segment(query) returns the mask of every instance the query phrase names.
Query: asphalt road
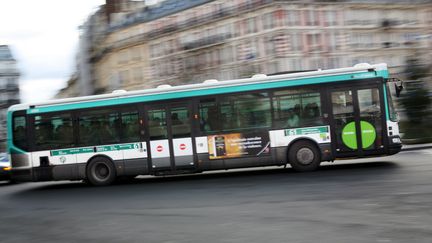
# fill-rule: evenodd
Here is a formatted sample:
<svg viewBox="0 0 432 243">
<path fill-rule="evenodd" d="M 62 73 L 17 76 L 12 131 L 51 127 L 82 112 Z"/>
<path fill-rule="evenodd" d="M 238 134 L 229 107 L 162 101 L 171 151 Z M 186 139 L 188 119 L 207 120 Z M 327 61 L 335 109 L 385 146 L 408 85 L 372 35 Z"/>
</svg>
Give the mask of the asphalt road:
<svg viewBox="0 0 432 243">
<path fill-rule="evenodd" d="M 100 188 L 90 187 L 78 182 L 29 183 L 16 185 L 0 184 L 0 242 L 129 242 L 257 242 L 261 243 L 278 242 L 405 242 L 432 242 L 432 149 L 403 152 L 395 156 L 363 160 L 356 160 L 324 164 L 319 171 L 308 173 L 295 173 L 290 169 L 272 168 L 160 178 L 156 177 L 139 178 L 131 182 Z"/>
</svg>

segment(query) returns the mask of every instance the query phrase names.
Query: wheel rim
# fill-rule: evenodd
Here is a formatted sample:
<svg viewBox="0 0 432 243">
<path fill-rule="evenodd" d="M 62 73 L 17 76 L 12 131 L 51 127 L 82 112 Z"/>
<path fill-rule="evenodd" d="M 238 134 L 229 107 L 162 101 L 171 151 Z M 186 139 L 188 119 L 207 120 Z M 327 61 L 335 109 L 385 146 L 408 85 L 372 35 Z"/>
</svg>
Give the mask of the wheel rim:
<svg viewBox="0 0 432 243">
<path fill-rule="evenodd" d="M 106 164 L 102 163 L 99 163 L 94 166 L 94 170 L 93 173 L 95 177 L 99 180 L 106 180 L 110 175 L 110 170 L 108 166 Z"/>
<path fill-rule="evenodd" d="M 313 151 L 309 148 L 303 148 L 299 149 L 296 155 L 297 160 L 300 164 L 304 165 L 308 165 L 312 163 L 314 160 L 315 156 Z"/>
</svg>

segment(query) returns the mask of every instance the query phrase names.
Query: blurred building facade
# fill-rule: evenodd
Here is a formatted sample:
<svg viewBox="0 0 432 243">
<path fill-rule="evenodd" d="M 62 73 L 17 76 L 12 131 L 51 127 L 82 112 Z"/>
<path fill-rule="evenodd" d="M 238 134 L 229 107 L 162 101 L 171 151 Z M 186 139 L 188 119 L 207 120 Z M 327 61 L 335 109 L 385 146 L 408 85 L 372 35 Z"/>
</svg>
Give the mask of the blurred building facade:
<svg viewBox="0 0 432 243">
<path fill-rule="evenodd" d="M 208 79 L 224 80 L 251 76 L 256 73 L 274 73 L 286 71 L 321 69 L 349 66 L 363 62 L 376 63 L 387 62 L 394 73 L 402 72 L 408 56 L 415 55 L 422 61 L 431 63 L 432 57 L 432 1 L 379 1 L 356 0 L 346 1 L 311 1 L 255 0 L 186 0 L 182 1 L 167 0 L 151 6 L 139 5 L 128 5 L 128 0 L 107 1 L 100 11 L 104 13 L 104 21 L 97 22 L 99 29 L 88 34 L 99 36 L 94 39 L 89 39 L 87 53 L 91 76 L 86 82 L 90 82 L 94 93 L 103 93 L 118 89 L 134 89 L 151 88 L 161 84 L 195 83 Z M 116 9 L 110 5 L 125 6 L 108 14 L 106 9 Z"/>
<path fill-rule="evenodd" d="M 0 45 L 0 152 L 4 152 L 6 149 L 6 145 L 7 131 L 6 127 L 7 113 L 7 109 L 12 105 L 20 103 L 19 79 L 20 75 L 16 65 L 16 61 L 13 57 L 9 46 L 5 45 Z"/>
</svg>

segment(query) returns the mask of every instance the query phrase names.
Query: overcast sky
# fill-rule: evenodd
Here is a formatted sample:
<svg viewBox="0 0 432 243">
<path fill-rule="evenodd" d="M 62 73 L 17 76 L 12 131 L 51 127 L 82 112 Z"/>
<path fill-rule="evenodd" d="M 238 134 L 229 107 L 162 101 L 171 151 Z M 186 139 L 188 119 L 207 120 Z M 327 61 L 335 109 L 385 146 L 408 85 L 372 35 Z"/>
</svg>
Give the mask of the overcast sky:
<svg viewBox="0 0 432 243">
<path fill-rule="evenodd" d="M 78 28 L 86 19 L 91 13 L 95 12 L 100 5 L 104 4 L 105 0 L 0 0 L 0 45 L 5 44 L 10 45 L 14 56 L 17 61 L 21 76 L 20 80 L 21 96 L 22 102 L 42 101 L 52 98 L 58 90 L 64 87 L 68 79 L 75 69 L 75 57 L 77 50 L 79 33 Z"/>
</svg>

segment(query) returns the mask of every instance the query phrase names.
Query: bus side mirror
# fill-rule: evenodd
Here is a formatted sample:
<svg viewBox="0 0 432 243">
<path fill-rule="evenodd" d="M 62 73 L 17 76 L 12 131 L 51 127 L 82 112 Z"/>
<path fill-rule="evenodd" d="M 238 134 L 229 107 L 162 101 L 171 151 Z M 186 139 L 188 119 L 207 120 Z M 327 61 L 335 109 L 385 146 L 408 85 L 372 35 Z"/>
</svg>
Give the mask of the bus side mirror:
<svg viewBox="0 0 432 243">
<path fill-rule="evenodd" d="M 401 92 L 402 92 L 403 88 L 404 88 L 403 86 L 403 82 L 401 81 L 399 82 L 395 82 L 394 85 L 395 85 L 396 97 L 399 97 Z"/>
</svg>

